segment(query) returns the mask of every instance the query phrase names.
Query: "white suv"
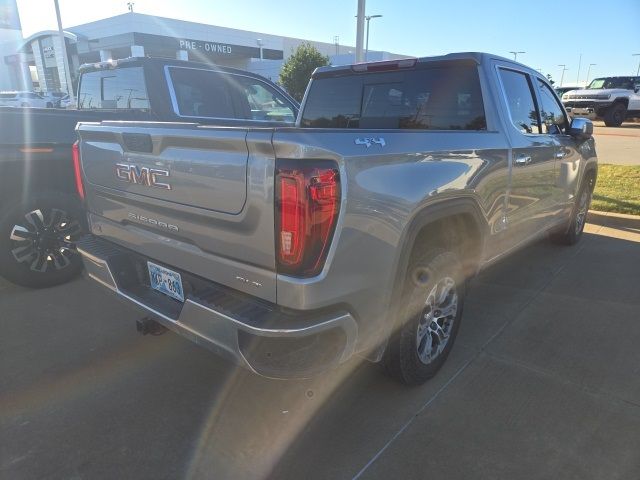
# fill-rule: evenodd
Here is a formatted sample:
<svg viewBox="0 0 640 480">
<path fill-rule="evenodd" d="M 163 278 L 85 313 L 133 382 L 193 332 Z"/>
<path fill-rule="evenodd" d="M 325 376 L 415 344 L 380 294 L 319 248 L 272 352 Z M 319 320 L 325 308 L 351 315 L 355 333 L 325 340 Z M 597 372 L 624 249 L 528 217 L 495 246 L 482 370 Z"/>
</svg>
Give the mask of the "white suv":
<svg viewBox="0 0 640 480">
<path fill-rule="evenodd" d="M 24 91 L 14 91 L 12 92 L 0 92 L 0 106 L 30 107 L 46 108 L 48 103 L 46 99 L 34 92 Z"/>
<path fill-rule="evenodd" d="M 606 127 L 618 127 L 627 119 L 640 118 L 640 76 L 631 77 L 610 77 L 596 78 L 584 89 L 573 90 L 562 95 L 562 102 L 567 112 L 573 117 L 586 117 L 592 119 L 599 117 L 603 118 Z"/>
</svg>

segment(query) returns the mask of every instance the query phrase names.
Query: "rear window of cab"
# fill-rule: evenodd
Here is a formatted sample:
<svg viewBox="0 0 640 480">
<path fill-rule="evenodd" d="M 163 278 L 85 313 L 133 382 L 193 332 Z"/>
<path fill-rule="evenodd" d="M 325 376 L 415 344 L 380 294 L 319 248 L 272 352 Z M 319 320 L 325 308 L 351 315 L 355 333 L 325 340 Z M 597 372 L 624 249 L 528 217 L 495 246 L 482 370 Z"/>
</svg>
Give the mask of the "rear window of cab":
<svg viewBox="0 0 640 480">
<path fill-rule="evenodd" d="M 314 79 L 307 97 L 301 121 L 301 127 L 326 128 L 379 129 L 469 130 L 486 130 L 484 107 L 477 68 L 473 66 L 445 66 L 427 68 L 325 77 Z"/>
</svg>

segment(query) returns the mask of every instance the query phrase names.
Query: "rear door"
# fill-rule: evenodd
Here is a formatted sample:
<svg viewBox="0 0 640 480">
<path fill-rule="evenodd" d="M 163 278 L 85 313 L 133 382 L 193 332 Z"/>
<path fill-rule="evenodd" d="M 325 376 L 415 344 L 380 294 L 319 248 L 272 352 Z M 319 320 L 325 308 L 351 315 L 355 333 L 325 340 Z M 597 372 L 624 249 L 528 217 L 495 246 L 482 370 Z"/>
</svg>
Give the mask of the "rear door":
<svg viewBox="0 0 640 480">
<path fill-rule="evenodd" d="M 511 141 L 511 183 L 507 211 L 508 238 L 506 247 L 512 247 L 533 236 L 543 228 L 554 213 L 555 203 L 555 159 L 557 145 L 552 136 L 542 131 L 540 124 L 540 114 L 532 78 L 528 73 L 511 67 L 499 66 L 497 70 L 506 109 L 506 120 L 507 133 Z"/>
</svg>

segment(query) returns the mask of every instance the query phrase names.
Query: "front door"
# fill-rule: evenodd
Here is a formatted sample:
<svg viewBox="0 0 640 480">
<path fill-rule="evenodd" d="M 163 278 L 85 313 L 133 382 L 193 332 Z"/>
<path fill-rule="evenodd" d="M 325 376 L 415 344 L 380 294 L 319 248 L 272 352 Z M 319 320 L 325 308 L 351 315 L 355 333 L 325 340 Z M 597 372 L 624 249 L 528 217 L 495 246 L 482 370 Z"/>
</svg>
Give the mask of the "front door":
<svg viewBox="0 0 640 480">
<path fill-rule="evenodd" d="M 541 113 L 541 126 L 543 133 L 549 136 L 557 144 L 556 159 L 556 181 L 554 191 L 554 202 L 555 206 L 553 220 L 560 222 L 564 219 L 568 219 L 574 204 L 580 177 L 580 162 L 582 155 L 578 152 L 576 139 L 569 135 L 569 122 L 564 108 L 550 86 L 541 79 L 537 79 L 538 95 L 538 102 Z"/>
<path fill-rule="evenodd" d="M 553 137 L 541 129 L 540 113 L 536 100 L 533 80 L 528 73 L 505 67 L 498 70 L 510 122 L 506 125 L 511 142 L 511 186 L 508 198 L 506 215 L 507 219 L 507 227 L 505 238 L 505 248 L 507 249 L 534 236 L 544 228 L 555 213 L 556 179 L 555 164 L 558 147 Z"/>
</svg>

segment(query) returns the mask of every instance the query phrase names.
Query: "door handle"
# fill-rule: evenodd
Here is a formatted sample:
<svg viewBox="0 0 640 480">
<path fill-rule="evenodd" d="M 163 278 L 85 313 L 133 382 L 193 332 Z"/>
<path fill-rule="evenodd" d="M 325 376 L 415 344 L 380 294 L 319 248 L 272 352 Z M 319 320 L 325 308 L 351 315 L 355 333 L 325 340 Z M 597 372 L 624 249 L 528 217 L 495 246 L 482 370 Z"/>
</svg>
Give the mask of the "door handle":
<svg viewBox="0 0 640 480">
<path fill-rule="evenodd" d="M 531 156 L 527 155 L 520 155 L 516 157 L 515 161 L 515 165 L 518 166 L 524 166 L 529 165 L 532 161 L 532 160 Z"/>
<path fill-rule="evenodd" d="M 555 159 L 560 159 L 564 158 L 567 154 L 564 152 L 559 152 L 555 153 Z"/>
</svg>

